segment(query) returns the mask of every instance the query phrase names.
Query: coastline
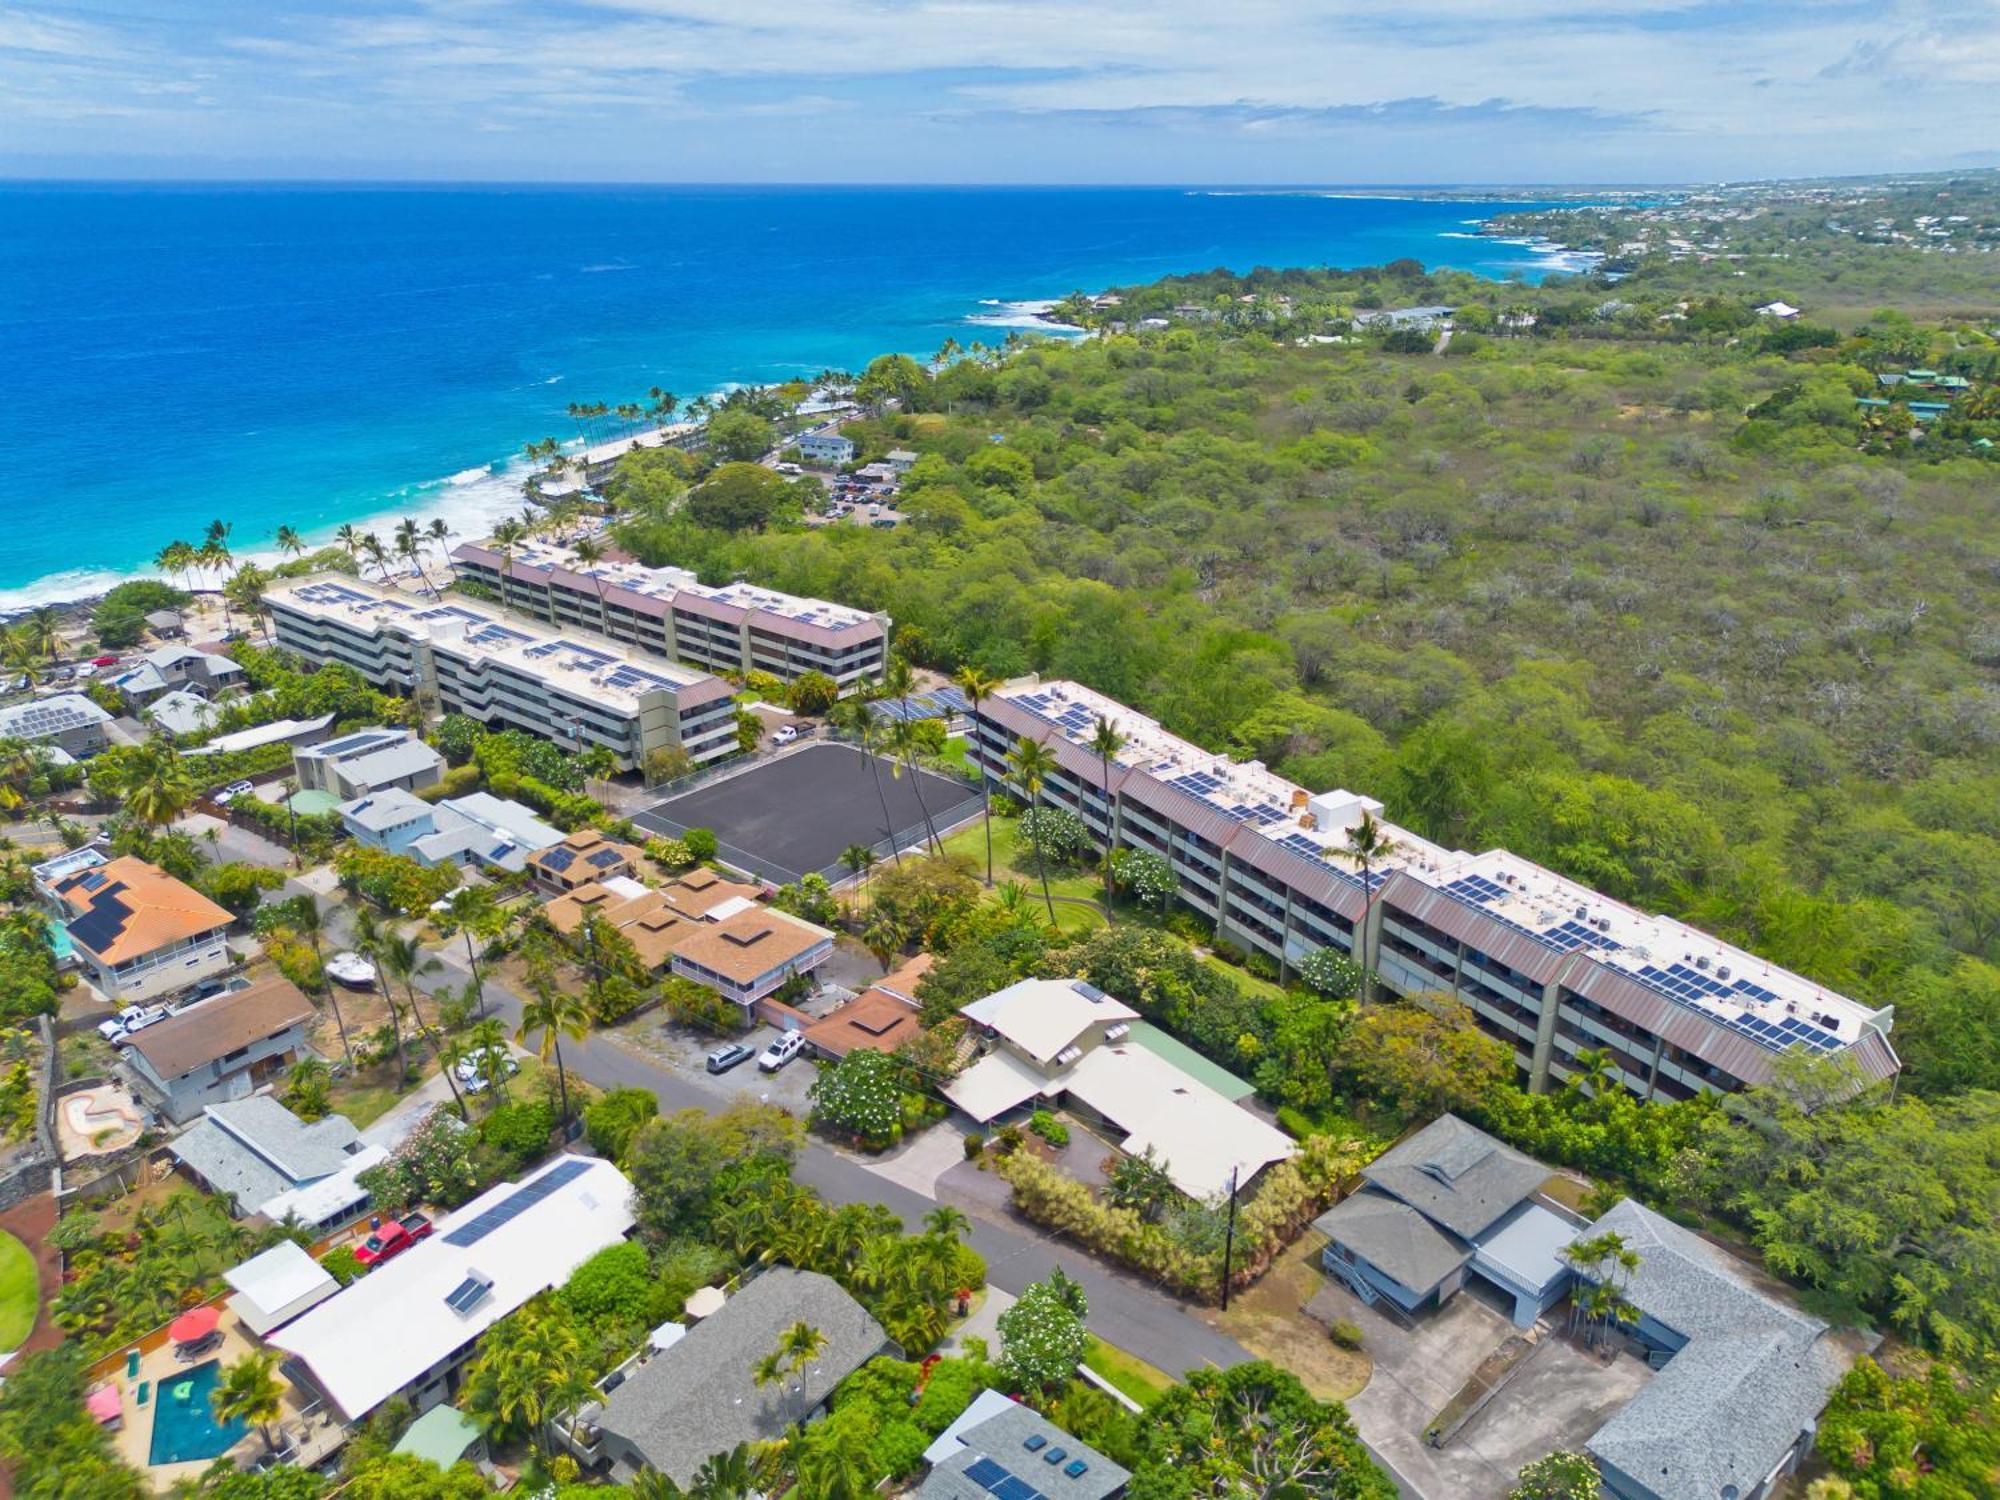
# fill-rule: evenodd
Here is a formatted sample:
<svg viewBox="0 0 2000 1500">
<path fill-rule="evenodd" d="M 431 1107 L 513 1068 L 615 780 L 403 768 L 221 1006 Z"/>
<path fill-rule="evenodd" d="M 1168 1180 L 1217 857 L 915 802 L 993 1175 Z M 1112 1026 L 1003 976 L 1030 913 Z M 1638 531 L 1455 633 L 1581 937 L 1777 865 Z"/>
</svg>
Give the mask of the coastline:
<svg viewBox="0 0 2000 1500">
<path fill-rule="evenodd" d="M 485 536 L 500 519 L 520 513 L 527 504 L 524 485 L 533 467 L 515 452 L 445 475 L 405 484 L 383 494 L 354 514 L 300 531 L 309 548 L 332 545 L 339 525 L 350 524 L 363 531 L 387 532 L 406 516 L 424 524 L 442 518 L 457 541 Z M 49 607 L 67 613 L 86 612 L 119 583 L 163 576 L 149 561 L 126 568 L 53 572 L 16 586 L 0 587 L 0 621 L 11 621 L 35 609 Z M 969 330 L 1037 332 L 1050 337 L 1077 337 L 1085 331 L 1050 316 L 1058 297 L 1004 299 L 980 298 L 958 321 Z M 1586 272 L 1601 257 L 1542 239 L 1495 233 L 1485 219 L 1472 219 L 1458 232 L 1441 232 L 1436 237 L 1506 244 L 1527 250 L 1545 275 Z M 234 562 L 269 566 L 287 559 L 270 538 L 238 536 Z M 1308 196 L 1405 198 L 1419 195 L 1319 190 Z M 1213 190 L 1217 196 L 1296 195 L 1300 190 Z M 741 382 L 725 380 L 707 394 L 718 398 Z M 562 444 L 572 454 L 592 445 L 580 437 Z M 1524 203 L 1538 201 L 1524 193 L 1515 200 Z"/>
</svg>

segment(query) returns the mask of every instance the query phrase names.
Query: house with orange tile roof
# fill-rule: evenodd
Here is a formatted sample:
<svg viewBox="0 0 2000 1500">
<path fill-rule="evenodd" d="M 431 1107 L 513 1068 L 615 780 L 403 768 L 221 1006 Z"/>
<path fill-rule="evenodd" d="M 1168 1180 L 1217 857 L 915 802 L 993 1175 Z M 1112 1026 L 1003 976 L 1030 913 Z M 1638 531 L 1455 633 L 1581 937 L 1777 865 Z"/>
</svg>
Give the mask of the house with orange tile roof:
<svg viewBox="0 0 2000 1500">
<path fill-rule="evenodd" d="M 833 954 L 834 934 L 829 930 L 762 906 L 753 906 L 699 925 L 673 947 L 670 972 L 709 987 L 745 1008 L 770 995 L 796 976 L 811 974 Z"/>
<path fill-rule="evenodd" d="M 927 952 L 912 959 L 804 1031 L 807 1044 L 816 1054 L 836 1062 L 857 1050 L 892 1052 L 922 1032 L 916 988 L 935 960 Z"/>
<path fill-rule="evenodd" d="M 105 997 L 124 1004 L 172 997 L 228 970 L 233 962 L 224 937 L 233 918 L 225 908 L 153 865 L 128 854 L 74 873 L 53 884 L 53 894 L 67 916 L 66 929 L 84 974 Z"/>
</svg>

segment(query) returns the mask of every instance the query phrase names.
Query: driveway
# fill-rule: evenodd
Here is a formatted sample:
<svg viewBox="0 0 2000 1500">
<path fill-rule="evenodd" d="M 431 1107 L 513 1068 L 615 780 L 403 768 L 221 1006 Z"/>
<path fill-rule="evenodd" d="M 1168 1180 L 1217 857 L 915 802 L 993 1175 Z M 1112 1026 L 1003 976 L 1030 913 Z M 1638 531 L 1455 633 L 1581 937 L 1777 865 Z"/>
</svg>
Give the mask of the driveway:
<svg viewBox="0 0 2000 1500">
<path fill-rule="evenodd" d="M 1104 1339 L 1171 1373 L 1205 1365 L 1230 1366 L 1250 1359 L 1249 1354 L 1210 1323 L 1207 1310 L 1181 1302 L 1147 1282 L 1099 1262 L 1075 1246 L 1057 1242 L 1029 1224 L 975 1214 L 968 1241 L 987 1261 L 989 1283 L 1016 1295 L 1059 1265 L 1083 1285 L 1089 1302 L 1088 1326 Z M 611 1034 L 595 1034 L 564 1046 L 565 1062 L 578 1076 L 600 1088 L 639 1087 L 653 1091 L 665 1112 L 688 1108 L 716 1109 L 742 1090 L 731 1083 L 734 1074 L 715 1079 L 669 1066 Z M 917 1228 L 935 1201 L 814 1140 L 801 1149 L 793 1175 L 833 1203 L 880 1203 L 896 1213 L 908 1227 Z M 427 990 L 463 984 L 469 978 L 460 965 L 462 954 L 434 950 L 442 969 L 419 982 Z M 520 998 L 490 981 L 485 990 L 491 1009 L 510 1026 L 519 1024 Z"/>
</svg>

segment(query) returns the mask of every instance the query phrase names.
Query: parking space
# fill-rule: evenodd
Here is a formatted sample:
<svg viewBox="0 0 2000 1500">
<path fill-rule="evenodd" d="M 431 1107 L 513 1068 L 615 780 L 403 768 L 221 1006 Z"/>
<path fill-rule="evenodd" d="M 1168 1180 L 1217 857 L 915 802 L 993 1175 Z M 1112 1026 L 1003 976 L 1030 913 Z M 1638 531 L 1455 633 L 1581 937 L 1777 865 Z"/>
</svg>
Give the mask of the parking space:
<svg viewBox="0 0 2000 1500">
<path fill-rule="evenodd" d="M 898 776 L 890 763 L 877 757 L 872 770 L 869 757 L 850 745 L 817 742 L 789 754 L 756 764 L 661 802 L 634 818 L 642 828 L 672 837 L 698 826 L 715 832 L 724 860 L 749 874 L 780 883 L 795 881 L 801 874 L 830 869 L 839 876 L 841 854 L 848 846 L 885 844 L 892 831 L 896 844 L 909 845 L 923 838 L 926 814 L 939 830 L 971 815 L 978 805 L 978 792 L 967 783 L 929 772 Z"/>
<path fill-rule="evenodd" d="M 816 1065 L 801 1054 L 774 1073 L 760 1069 L 755 1058 L 780 1034 L 776 1027 L 761 1024 L 735 1040 L 752 1053 L 752 1057 L 720 1075 L 707 1072 L 706 1056 L 724 1043 L 719 1039 L 671 1021 L 663 1021 L 656 1012 L 618 1031 L 622 1043 L 714 1092 L 776 1104 L 802 1115 L 810 1110 L 809 1090 L 817 1074 Z"/>
</svg>

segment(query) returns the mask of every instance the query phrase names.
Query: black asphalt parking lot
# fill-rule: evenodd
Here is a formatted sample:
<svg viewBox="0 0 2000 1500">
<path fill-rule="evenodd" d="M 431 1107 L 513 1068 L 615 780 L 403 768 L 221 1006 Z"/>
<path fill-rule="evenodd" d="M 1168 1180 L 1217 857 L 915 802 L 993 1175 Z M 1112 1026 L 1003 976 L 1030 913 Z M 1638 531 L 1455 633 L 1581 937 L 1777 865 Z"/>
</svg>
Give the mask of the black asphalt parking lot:
<svg viewBox="0 0 2000 1500">
<path fill-rule="evenodd" d="M 715 832 L 723 860 L 748 873 L 783 884 L 811 871 L 839 875 L 841 853 L 851 845 L 873 845 L 884 858 L 890 849 L 881 806 L 885 798 L 898 845 L 909 847 L 924 837 L 924 813 L 911 774 L 894 775 L 892 762 L 876 756 L 881 795 L 867 756 L 845 744 L 816 744 L 713 781 L 655 805 L 633 820 L 653 833 L 675 836 L 700 826 Z M 922 799 L 938 831 L 965 818 L 978 807 L 979 793 L 964 782 L 922 771 Z"/>
</svg>

